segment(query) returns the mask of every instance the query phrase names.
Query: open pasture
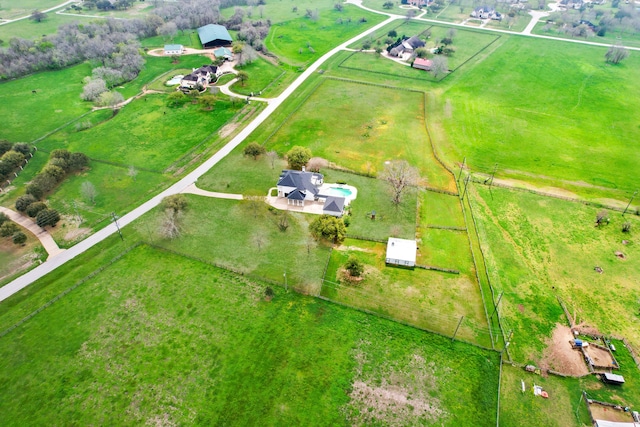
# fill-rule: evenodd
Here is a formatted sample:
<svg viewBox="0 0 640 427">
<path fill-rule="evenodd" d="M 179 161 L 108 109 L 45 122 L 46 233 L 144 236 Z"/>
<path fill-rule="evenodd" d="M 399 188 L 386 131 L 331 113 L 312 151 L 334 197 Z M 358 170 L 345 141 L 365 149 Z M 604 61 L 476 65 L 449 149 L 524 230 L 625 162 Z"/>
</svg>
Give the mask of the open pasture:
<svg viewBox="0 0 640 427">
<path fill-rule="evenodd" d="M 498 379 L 498 355 L 331 304 L 276 288 L 272 301 L 264 300 L 265 286 L 199 262 L 141 246 L 0 340 L 0 371 L 3 378 L 1 407 L 5 423 L 47 424 L 54 422 L 89 424 L 96 422 L 127 424 L 165 422 L 214 425 L 296 424 L 301 425 L 354 425 L 377 419 L 406 424 L 431 422 L 446 426 L 495 426 Z"/>
<path fill-rule="evenodd" d="M 112 162 L 126 167 L 130 166 L 151 171 L 162 172 L 191 149 L 211 135 L 215 135 L 237 112 L 241 106 L 222 99 L 218 100 L 213 111 L 203 111 L 201 106 L 188 103 L 183 107 L 172 108 L 166 107 L 166 95 L 147 95 L 132 102 L 120 111 L 116 116 L 85 131 L 76 131 L 75 127 L 70 126 L 52 135 L 39 143 L 39 147 L 49 150 L 60 148 L 83 152 L 92 158 Z"/>
<path fill-rule="evenodd" d="M 4 42 L 1 46 L 7 46 L 10 39 L 14 37 L 18 37 L 31 40 L 39 38 L 45 35 L 56 33 L 58 28 L 64 24 L 75 22 L 90 22 L 97 19 L 92 19 L 72 16 L 55 14 L 54 12 L 48 12 L 46 19 L 40 22 L 36 22 L 28 19 L 21 20 L 0 26 L 0 38 Z M 31 9 L 27 14 L 30 15 L 32 11 Z"/>
<path fill-rule="evenodd" d="M 455 184 L 452 178 L 437 162 L 432 154 L 429 137 L 425 125 L 425 101 L 423 93 L 385 88 L 325 79 L 295 112 L 285 118 L 278 118 L 285 121 L 264 145 L 284 155 L 292 146 L 300 145 L 310 148 L 314 156 L 322 157 L 338 165 L 363 173 L 375 174 L 383 169 L 385 161 L 404 159 L 419 169 L 424 182 L 431 186 L 455 191 Z M 337 123 L 335 117 L 341 117 Z"/>
<path fill-rule="evenodd" d="M 273 25 L 265 41 L 267 48 L 283 62 L 296 67 L 303 67 L 311 63 L 340 43 L 345 41 L 384 19 L 381 15 L 369 12 L 347 4 L 341 12 L 332 9 L 319 12 L 318 20 L 313 20 L 308 17 L 302 17 Z M 363 18 L 367 22 L 360 22 Z"/>
<path fill-rule="evenodd" d="M 249 64 L 242 66 L 236 66 L 237 70 L 246 72 L 249 77 L 243 86 L 242 82 L 237 82 L 230 88 L 235 93 L 249 96 L 252 92 L 255 96 L 267 97 L 271 97 L 279 94 L 284 88 L 280 84 L 285 76 L 286 72 L 263 57 L 259 57 L 258 59 Z M 260 94 L 257 92 L 263 92 Z"/>
<path fill-rule="evenodd" d="M 599 209 L 572 202 L 522 192 L 494 188 L 491 195 L 486 187 L 474 186 L 472 191 L 473 207 L 492 285 L 496 293 L 504 293 L 498 310 L 515 333 L 509 350 L 517 361 L 539 363 L 556 323 L 566 324 L 566 318 L 557 299 L 558 295 L 567 303 L 570 313 L 577 314 L 578 321 L 595 328 L 603 333 L 626 337 L 634 346 L 640 346 L 638 307 L 636 278 L 640 276 L 640 246 L 636 240 L 640 221 L 634 214 L 621 217 L 620 212 L 609 212 L 610 224 L 599 227 L 594 226 Z M 621 230 L 624 221 L 631 222 L 631 232 L 624 234 Z M 603 270 L 602 275 L 593 270 L 597 266 Z M 616 256 L 616 252 L 624 254 L 624 259 Z"/>
<path fill-rule="evenodd" d="M 0 6 L 0 17 L 3 19 L 14 19 L 30 15 L 35 10 L 45 10 L 56 6 L 61 3 L 57 0 L 22 0 L 18 2 L 3 2 Z"/>
<path fill-rule="evenodd" d="M 0 114 L 3 118 L 3 125 L 0 135 L 0 139 L 7 139 L 13 142 L 30 142 L 87 112 L 91 110 L 91 104 L 80 100 L 83 84 L 81 80 L 92 72 L 89 64 L 84 63 L 79 65 L 56 71 L 42 72 L 0 84 Z"/>
<path fill-rule="evenodd" d="M 632 175 L 640 159 L 636 143 L 640 138 L 635 112 L 640 108 L 640 89 L 637 84 L 640 57 L 631 55 L 625 62 L 615 66 L 604 64 L 605 48 L 567 44 L 560 45 L 556 42 L 511 37 L 489 56 L 462 75 L 430 107 L 430 124 L 441 122 L 444 131 L 434 134 L 435 143 L 445 152 L 450 165 L 466 156 L 471 169 L 490 173 L 497 162 L 500 173 L 536 181 L 538 176 L 570 181 L 588 191 L 591 185 L 633 191 L 637 186 Z"/>
</svg>

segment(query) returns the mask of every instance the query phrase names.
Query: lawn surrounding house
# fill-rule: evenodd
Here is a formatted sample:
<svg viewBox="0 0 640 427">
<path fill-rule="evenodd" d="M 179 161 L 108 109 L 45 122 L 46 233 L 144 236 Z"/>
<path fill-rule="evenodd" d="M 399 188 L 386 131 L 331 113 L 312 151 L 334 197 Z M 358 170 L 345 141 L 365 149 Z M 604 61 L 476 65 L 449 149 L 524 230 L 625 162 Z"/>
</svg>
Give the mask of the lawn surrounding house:
<svg viewBox="0 0 640 427">
<path fill-rule="evenodd" d="M 196 261 L 142 245 L 0 340 L 0 371 L 6 380 L 0 386 L 4 399 L 0 404 L 5 422 L 44 424 L 52 422 L 91 423 L 100 420 L 109 423 L 142 424 L 155 421 L 182 423 L 235 425 L 285 423 L 308 425 L 350 425 L 370 422 L 372 418 L 405 423 L 435 422 L 445 426 L 495 425 L 498 378 L 498 355 L 347 309 L 275 287 L 272 301 L 264 300 L 265 286 Z M 378 394 L 393 389 L 393 409 Z"/>
</svg>

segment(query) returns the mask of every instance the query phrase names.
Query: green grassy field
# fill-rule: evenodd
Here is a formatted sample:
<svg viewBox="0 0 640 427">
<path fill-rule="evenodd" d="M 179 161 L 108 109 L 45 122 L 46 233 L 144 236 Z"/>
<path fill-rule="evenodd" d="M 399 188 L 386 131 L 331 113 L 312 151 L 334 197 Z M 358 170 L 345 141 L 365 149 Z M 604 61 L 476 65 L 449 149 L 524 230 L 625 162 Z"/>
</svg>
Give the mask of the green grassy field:
<svg viewBox="0 0 640 427">
<path fill-rule="evenodd" d="M 336 3 L 332 0 L 301 0 L 294 3 L 286 0 L 274 0 L 257 7 L 250 7 L 237 6 L 221 9 L 221 15 L 227 19 L 234 14 L 236 7 L 241 8 L 244 12 L 246 18 L 249 18 L 248 13 L 250 10 L 251 14 L 250 19 L 256 20 L 265 19 L 269 19 L 273 24 L 277 24 L 299 18 L 304 17 L 307 9 L 315 11 L 317 9 L 321 16 L 327 12 L 332 11 Z M 259 14 L 262 9 L 262 16 Z"/>
<path fill-rule="evenodd" d="M 639 90 L 636 84 L 639 58 L 633 56 L 618 66 L 605 65 L 604 60 L 605 49 L 568 44 L 560 45 L 554 42 L 513 37 L 507 40 L 492 54 L 463 75 L 437 98 L 436 105 L 430 107 L 430 124 L 441 122 L 445 132 L 436 132 L 435 143 L 445 150 L 450 163 L 459 162 L 465 156 L 472 169 L 490 172 L 496 162 L 502 174 L 522 177 L 526 180 L 552 179 L 569 181 L 589 192 L 591 186 L 604 186 L 612 189 L 633 190 L 636 186 L 632 172 L 639 159 L 633 141 L 637 140 L 640 131 L 634 123 Z M 621 92 L 629 96 L 621 97 L 610 91 L 613 80 Z"/>
<path fill-rule="evenodd" d="M 63 15 L 58 15 L 52 12 L 49 12 L 46 19 L 38 23 L 28 19 L 18 21 L 0 26 L 0 38 L 4 42 L 2 46 L 8 46 L 9 40 L 13 37 L 18 37 L 28 39 L 36 39 L 46 35 L 56 33 L 58 28 L 64 24 L 75 22 L 89 22 L 97 20 L 95 19 L 82 18 Z M 31 14 L 31 10 L 27 13 Z M 4 14 L 0 16 L 5 17 Z"/>
<path fill-rule="evenodd" d="M 166 95 L 148 95 L 129 104 L 111 119 L 85 131 L 77 132 L 74 127 L 68 127 L 40 142 L 38 146 L 44 149 L 66 148 L 72 151 L 81 151 L 93 158 L 113 162 L 126 167 L 132 165 L 138 168 L 159 172 L 167 168 L 192 148 L 217 131 L 238 112 L 240 105 L 232 106 L 230 102 L 220 99 L 213 111 L 203 111 L 200 105 L 187 104 L 183 107 L 172 108 L 166 107 Z"/>
<path fill-rule="evenodd" d="M 342 13 L 334 10 L 319 11 L 319 19 L 315 21 L 306 17 L 301 17 L 281 23 L 272 26 L 265 41 L 267 48 L 273 53 L 278 56 L 280 60 L 292 66 L 303 67 L 313 62 L 338 44 L 360 33 L 369 27 L 383 20 L 382 16 L 358 8 L 350 5 L 345 5 Z M 366 22 L 360 22 L 361 18 L 366 18 Z M 338 22 L 341 18 L 342 23 Z"/>
<path fill-rule="evenodd" d="M 504 292 L 500 306 L 501 313 L 515 332 L 510 351 L 515 359 L 522 362 L 540 362 L 548 338 L 557 323 L 567 323 L 556 296 L 560 296 L 568 305 L 571 313 L 576 312 L 580 320 L 604 333 L 624 336 L 636 346 L 640 346 L 640 336 L 637 329 L 638 315 L 635 278 L 640 274 L 639 249 L 636 240 L 640 219 L 630 214 L 623 219 L 619 213 L 610 212 L 611 224 L 598 228 L 594 227 L 597 209 L 553 198 L 546 198 L 528 193 L 493 188 L 491 196 L 485 186 L 473 187 L 473 206 L 492 284 L 496 292 Z M 622 233 L 621 226 L 624 221 L 631 221 L 632 233 Z M 616 250 L 624 253 L 627 259 L 621 260 L 615 256 Z M 593 270 L 597 265 L 605 271 L 602 275 Z"/>
<path fill-rule="evenodd" d="M 197 31 L 189 30 L 185 30 L 185 32 L 180 32 L 172 39 L 167 39 L 163 36 L 158 36 L 146 38 L 140 41 L 142 47 L 152 49 L 159 48 L 163 48 L 165 44 L 181 44 L 186 47 L 197 49 L 202 49 L 202 45 L 198 36 Z"/>
<path fill-rule="evenodd" d="M 89 64 L 81 64 L 62 70 L 38 73 L 19 79 L 0 84 L 0 110 L 4 123 L 2 136 L 10 141 L 21 142 L 29 142 L 89 111 L 91 106 L 80 99 L 83 85 L 81 80 L 92 72 Z M 33 94 L 34 89 L 37 93 Z"/>
<path fill-rule="evenodd" d="M 294 112 L 271 137 L 266 143 L 267 149 L 274 149 L 284 155 L 292 146 L 299 145 L 309 147 L 314 155 L 322 157 L 341 166 L 360 172 L 375 173 L 382 170 L 385 161 L 396 159 L 405 159 L 420 170 L 424 181 L 431 186 L 455 190 L 453 180 L 434 159 L 424 121 L 424 94 L 415 92 L 391 90 L 387 88 L 348 83 L 327 79 L 305 100 L 303 105 Z M 338 124 L 333 118 L 337 116 L 342 117 Z"/>
<path fill-rule="evenodd" d="M 138 248 L 0 340 L 0 363 L 3 419 L 8 423 L 46 424 L 55 421 L 67 424 L 106 423 L 134 424 L 164 422 L 196 424 L 255 425 L 297 424 L 301 425 L 407 424 L 435 423 L 445 426 L 495 425 L 497 389 L 497 355 L 324 302 L 276 289 L 273 301 L 264 301 L 264 286 L 204 264 L 143 246 Z M 378 396 L 392 392 L 394 397 L 382 399 Z"/>
<path fill-rule="evenodd" d="M 285 88 L 277 83 L 284 78 L 285 71 L 260 56 L 256 61 L 241 67 L 236 67 L 236 69 L 247 73 L 249 77 L 247 81 L 243 83 L 237 82 L 231 86 L 231 90 L 235 93 L 246 95 L 253 93 L 256 96 L 267 97 L 277 95 Z M 262 94 L 258 95 L 261 90 Z"/>
<path fill-rule="evenodd" d="M 451 337 L 463 315 L 465 317 L 456 337 L 491 348 L 491 338 L 488 330 L 479 289 L 472 279 L 466 274 L 458 275 L 420 269 L 411 270 L 385 266 L 385 258 L 386 244 L 362 240 L 348 239 L 340 247 L 332 251 L 323 286 L 321 295 L 330 299 L 370 311 Z M 342 278 L 342 271 L 349 256 L 355 256 L 365 265 L 364 280 L 352 284 Z M 422 261 L 423 255 L 432 249 L 431 243 L 423 240 L 420 246 L 418 264 Z M 465 261 L 458 260 L 459 265 Z"/>
</svg>

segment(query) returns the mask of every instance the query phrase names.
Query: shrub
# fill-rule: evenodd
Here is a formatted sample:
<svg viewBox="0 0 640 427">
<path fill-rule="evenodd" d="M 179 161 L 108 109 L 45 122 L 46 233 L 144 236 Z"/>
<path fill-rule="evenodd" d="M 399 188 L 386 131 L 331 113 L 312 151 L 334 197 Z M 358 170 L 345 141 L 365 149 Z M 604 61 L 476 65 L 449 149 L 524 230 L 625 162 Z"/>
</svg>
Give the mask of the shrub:
<svg viewBox="0 0 640 427">
<path fill-rule="evenodd" d="M 1 212 L 0 213 L 0 226 L 6 222 L 10 221 L 9 220 L 9 217 L 5 214 Z"/>
<path fill-rule="evenodd" d="M 10 221 L 5 221 L 0 227 L 0 237 L 8 237 L 19 231 L 19 227 L 14 223 Z"/>
<path fill-rule="evenodd" d="M 321 215 L 311 222 L 309 226 L 309 229 L 312 235 L 316 239 L 325 239 L 337 244 L 343 242 L 346 236 L 346 228 L 342 220 L 333 216 L 327 215 Z"/>
<path fill-rule="evenodd" d="M 353 255 L 348 258 L 348 259 L 345 265 L 345 268 L 349 273 L 352 277 L 360 277 L 364 271 L 364 267 L 362 263 L 355 257 Z"/>
<path fill-rule="evenodd" d="M 12 240 L 14 244 L 20 245 L 24 245 L 27 239 L 27 237 L 23 232 L 19 231 L 15 233 L 14 233 L 12 237 Z"/>
<path fill-rule="evenodd" d="M 26 191 L 27 195 L 31 195 L 32 196 L 36 199 L 40 199 L 44 194 L 45 192 L 43 188 L 41 187 L 39 183 L 35 182 L 32 182 L 26 186 Z"/>
<path fill-rule="evenodd" d="M 13 151 L 20 153 L 25 157 L 30 154 L 31 150 L 29 145 L 25 143 L 16 143 L 12 148 Z"/>
<path fill-rule="evenodd" d="M 68 150 L 64 149 L 54 149 L 50 154 L 50 159 L 57 158 L 63 158 L 63 159 L 68 161 L 70 158 L 71 154 Z"/>
<path fill-rule="evenodd" d="M 312 156 L 311 152 L 308 148 L 299 146 L 294 146 L 287 154 L 287 158 L 288 164 L 290 169 L 295 170 L 301 170 L 303 166 L 305 166 Z"/>
<path fill-rule="evenodd" d="M 21 212 L 25 212 L 29 205 L 37 201 L 37 198 L 35 197 L 31 194 L 27 194 L 22 196 L 21 196 L 16 200 L 15 205 L 16 210 L 20 211 Z"/>
<path fill-rule="evenodd" d="M 26 214 L 30 217 L 35 218 L 38 214 L 40 212 L 45 209 L 47 209 L 47 205 L 43 202 L 34 202 L 29 205 L 26 209 Z"/>
<path fill-rule="evenodd" d="M 56 225 L 60 219 L 60 215 L 56 210 L 52 209 L 44 209 L 37 214 L 36 221 L 37 225 L 43 228 L 47 226 L 52 226 L 52 227 Z"/>
<path fill-rule="evenodd" d="M 3 163 L 5 163 L 9 165 L 14 169 L 18 167 L 24 160 L 24 155 L 18 152 L 14 151 L 8 151 L 3 155 L 1 159 Z"/>
<path fill-rule="evenodd" d="M 66 160 L 62 158 L 54 158 L 49 161 L 48 165 L 54 166 L 59 168 L 66 172 L 70 171 L 69 170 L 69 162 Z"/>
<path fill-rule="evenodd" d="M 243 151 L 243 152 L 245 156 L 249 156 L 254 158 L 254 160 L 258 158 L 257 157 L 266 152 L 266 149 L 261 145 L 255 142 L 252 142 L 246 146 Z"/>
<path fill-rule="evenodd" d="M 7 152 L 11 150 L 12 146 L 12 145 L 9 141 L 5 140 L 0 140 L 0 156 L 4 155 Z"/>
<path fill-rule="evenodd" d="M 83 153 L 77 152 L 73 152 L 70 156 L 68 161 L 70 170 L 75 171 L 80 170 L 88 166 L 90 160 L 88 156 Z"/>
<path fill-rule="evenodd" d="M 66 175 L 65 170 L 60 167 L 50 164 L 48 164 L 48 165 L 44 167 L 40 174 L 41 175 L 47 175 L 49 176 L 58 183 L 64 179 Z"/>
</svg>

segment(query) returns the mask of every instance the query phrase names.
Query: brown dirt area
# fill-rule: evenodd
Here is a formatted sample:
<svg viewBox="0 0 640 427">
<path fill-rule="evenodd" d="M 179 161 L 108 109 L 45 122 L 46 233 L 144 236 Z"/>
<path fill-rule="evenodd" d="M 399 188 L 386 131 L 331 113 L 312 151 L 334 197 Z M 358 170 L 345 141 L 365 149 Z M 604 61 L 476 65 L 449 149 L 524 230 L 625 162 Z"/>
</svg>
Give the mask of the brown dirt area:
<svg viewBox="0 0 640 427">
<path fill-rule="evenodd" d="M 578 350 L 574 350 L 571 345 L 571 341 L 573 337 L 571 330 L 568 326 L 560 324 L 556 324 L 553 334 L 544 353 L 541 368 L 548 368 L 567 375 L 578 376 L 582 376 L 590 373 L 584 361 L 582 353 Z"/>
<path fill-rule="evenodd" d="M 593 361 L 594 365 L 605 367 L 612 367 L 613 359 L 608 351 L 592 346 L 587 347 L 583 350 L 590 356 Z"/>
<path fill-rule="evenodd" d="M 591 411 L 593 418 L 601 420 L 619 422 L 633 422 L 633 419 L 631 415 L 621 410 L 617 410 L 613 408 L 604 406 L 597 404 L 590 404 L 589 407 Z"/>
</svg>

